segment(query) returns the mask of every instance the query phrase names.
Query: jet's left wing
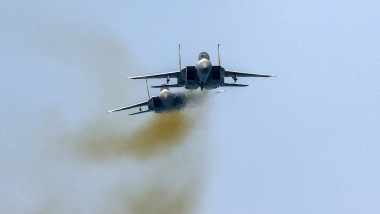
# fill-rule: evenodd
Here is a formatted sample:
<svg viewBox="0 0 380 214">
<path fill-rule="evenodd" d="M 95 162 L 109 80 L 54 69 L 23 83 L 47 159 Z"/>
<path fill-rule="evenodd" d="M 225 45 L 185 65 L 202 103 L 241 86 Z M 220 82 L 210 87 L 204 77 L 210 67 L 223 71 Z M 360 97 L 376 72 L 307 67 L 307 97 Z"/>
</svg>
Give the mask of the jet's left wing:
<svg viewBox="0 0 380 214">
<path fill-rule="evenodd" d="M 117 109 L 112 110 L 108 111 L 108 113 L 113 112 L 125 110 L 129 109 L 143 106 L 148 105 L 148 101 L 143 102 L 132 105 L 128 106 Z"/>
<path fill-rule="evenodd" d="M 175 72 L 170 72 L 157 74 L 149 75 L 139 76 L 131 77 L 127 77 L 127 79 L 148 79 L 165 78 L 177 78 L 179 76 L 180 72 L 178 71 L 173 71 Z"/>
<path fill-rule="evenodd" d="M 247 73 L 243 72 L 231 71 L 225 71 L 225 77 L 235 77 L 233 76 L 238 77 L 274 77 L 277 75 L 263 74 Z"/>
</svg>

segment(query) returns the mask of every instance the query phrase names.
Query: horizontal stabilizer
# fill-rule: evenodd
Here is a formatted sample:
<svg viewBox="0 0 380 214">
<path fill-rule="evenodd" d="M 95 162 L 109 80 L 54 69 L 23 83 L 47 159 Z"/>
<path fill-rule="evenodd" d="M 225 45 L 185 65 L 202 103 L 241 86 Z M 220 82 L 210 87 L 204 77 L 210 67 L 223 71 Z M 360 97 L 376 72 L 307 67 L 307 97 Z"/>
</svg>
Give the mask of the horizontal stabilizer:
<svg viewBox="0 0 380 214">
<path fill-rule="evenodd" d="M 225 71 L 225 77 L 234 77 L 232 76 L 239 77 L 274 77 L 277 75 L 263 74 L 247 73 L 243 72 L 231 71 Z"/>
<path fill-rule="evenodd" d="M 244 87 L 249 86 L 244 84 L 229 83 L 224 83 L 219 85 L 221 86 L 219 87 Z"/>
<path fill-rule="evenodd" d="M 185 87 L 183 85 L 173 84 L 162 84 L 164 85 L 152 86 L 150 87 L 153 88 L 162 88 L 177 87 Z"/>
<path fill-rule="evenodd" d="M 141 111 L 129 114 L 130 115 L 134 115 L 148 112 L 151 110 L 143 110 L 145 111 Z"/>
<path fill-rule="evenodd" d="M 108 113 L 113 112 L 120 111 L 133 108 L 139 107 L 143 106 L 148 105 L 148 101 L 144 101 L 146 102 L 143 102 L 129 106 L 123 107 L 121 108 L 108 111 Z"/>
</svg>

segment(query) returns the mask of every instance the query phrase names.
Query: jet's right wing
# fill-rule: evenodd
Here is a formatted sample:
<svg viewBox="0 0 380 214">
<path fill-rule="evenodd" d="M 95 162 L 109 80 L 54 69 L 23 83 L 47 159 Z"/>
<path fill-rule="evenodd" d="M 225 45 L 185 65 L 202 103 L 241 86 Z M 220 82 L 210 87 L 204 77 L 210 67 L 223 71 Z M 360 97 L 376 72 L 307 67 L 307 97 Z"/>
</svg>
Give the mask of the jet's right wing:
<svg viewBox="0 0 380 214">
<path fill-rule="evenodd" d="M 229 83 L 224 83 L 219 85 L 221 86 L 219 87 L 244 87 L 249 86 L 244 84 Z"/>
<path fill-rule="evenodd" d="M 143 102 L 132 105 L 128 106 L 117 109 L 112 110 L 108 111 L 108 113 L 113 112 L 125 110 L 129 109 L 143 106 L 148 105 L 148 101 Z"/>
<path fill-rule="evenodd" d="M 173 71 L 175 72 L 170 72 L 157 74 L 149 75 L 139 76 L 131 77 L 127 77 L 127 79 L 149 79 L 166 78 L 177 78 L 179 76 L 180 72 L 178 71 Z"/>
</svg>

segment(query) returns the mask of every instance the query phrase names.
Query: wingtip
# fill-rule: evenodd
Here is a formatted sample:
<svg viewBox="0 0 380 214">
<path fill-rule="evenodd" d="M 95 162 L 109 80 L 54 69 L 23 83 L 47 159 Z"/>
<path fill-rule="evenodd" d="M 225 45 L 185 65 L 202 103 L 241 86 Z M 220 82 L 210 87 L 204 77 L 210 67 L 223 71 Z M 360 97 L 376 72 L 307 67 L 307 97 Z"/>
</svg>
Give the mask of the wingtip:
<svg viewBox="0 0 380 214">
<path fill-rule="evenodd" d="M 126 79 L 139 79 L 141 77 L 138 76 L 136 77 L 126 77 Z"/>
</svg>

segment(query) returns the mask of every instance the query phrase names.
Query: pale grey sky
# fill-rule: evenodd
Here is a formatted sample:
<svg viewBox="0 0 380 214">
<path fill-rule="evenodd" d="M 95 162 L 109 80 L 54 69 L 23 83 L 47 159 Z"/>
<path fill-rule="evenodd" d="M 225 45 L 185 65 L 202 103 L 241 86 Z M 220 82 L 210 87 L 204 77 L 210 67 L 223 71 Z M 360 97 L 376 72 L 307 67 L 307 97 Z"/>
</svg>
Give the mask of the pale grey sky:
<svg viewBox="0 0 380 214">
<path fill-rule="evenodd" d="M 150 2 L 121 2 L 83 1 L 79 3 L 64 2 L 20 2 L 2 3 L 0 17 L 0 74 L 1 100 L 0 205 L 11 213 L 39 212 L 50 203 L 50 198 L 58 197 L 63 203 L 53 202 L 49 212 L 62 213 L 75 209 L 82 213 L 105 212 L 107 191 L 122 186 L 118 177 L 125 178 L 127 185 L 145 186 L 144 179 L 149 170 L 157 171 L 168 166 L 164 164 L 155 167 L 154 162 L 116 161 L 106 164 L 88 163 L 72 164 L 77 158 L 66 157 L 55 139 L 58 128 L 72 133 L 86 121 L 94 121 L 109 109 L 142 101 L 147 98 L 144 82 L 124 80 L 125 76 L 175 71 L 178 66 L 178 43 L 182 44 L 182 65 L 194 65 L 199 52 L 207 50 L 213 63 L 217 64 L 217 44 L 221 43 L 222 67 L 245 72 L 276 74 L 276 79 L 239 79 L 239 83 L 248 83 L 249 87 L 228 89 L 222 94 L 210 93 L 198 123 L 186 142 L 186 146 L 194 150 L 200 149 L 200 160 L 195 159 L 187 172 L 182 175 L 184 180 L 193 178 L 201 183 L 192 212 L 199 213 L 380 213 L 380 136 L 379 132 L 380 92 L 380 3 L 376 1 L 244 1 L 222 2 L 216 1 Z M 149 120 L 153 114 L 130 118 L 125 111 L 114 115 L 106 115 L 108 124 L 114 120 L 132 129 Z M 180 155 L 174 149 L 170 155 L 181 161 Z M 49 164 L 39 157 L 41 153 L 47 155 Z M 46 121 L 57 126 L 46 128 Z M 151 94 L 158 94 L 159 90 L 151 90 Z M 199 176 L 190 170 L 200 171 Z M 65 178 L 74 176 L 68 183 Z M 189 146 L 196 141 L 198 146 Z M 73 175 L 79 169 L 81 174 Z"/>
</svg>

